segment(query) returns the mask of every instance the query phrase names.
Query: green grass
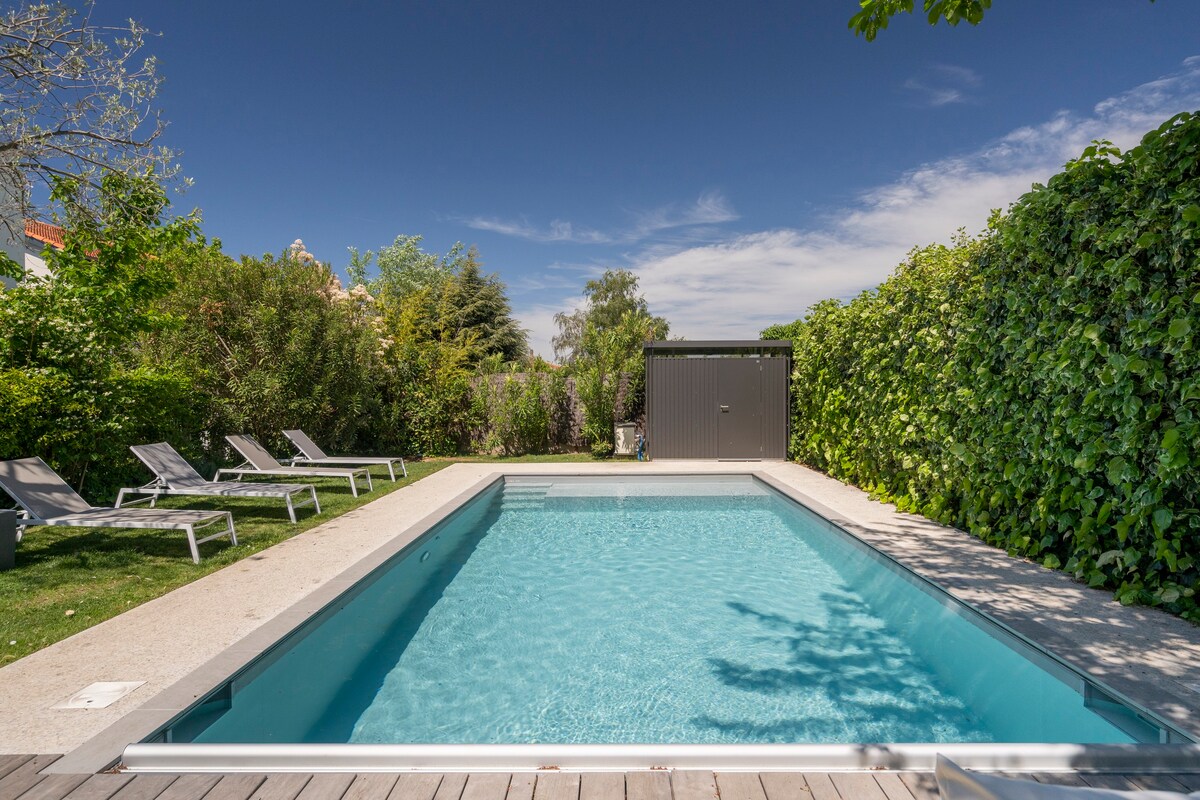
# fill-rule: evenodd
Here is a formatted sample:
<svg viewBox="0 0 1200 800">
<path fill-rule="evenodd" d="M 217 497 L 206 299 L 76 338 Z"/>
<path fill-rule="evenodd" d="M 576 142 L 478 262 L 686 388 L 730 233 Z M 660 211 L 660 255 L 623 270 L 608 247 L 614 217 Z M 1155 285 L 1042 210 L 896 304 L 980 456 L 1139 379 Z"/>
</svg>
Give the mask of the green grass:
<svg viewBox="0 0 1200 800">
<path fill-rule="evenodd" d="M 235 547 L 225 537 L 200 545 L 201 563 L 193 564 L 183 531 L 62 527 L 30 527 L 16 548 L 16 568 L 0 573 L 0 606 L 6 610 L 0 620 L 0 665 L 6 664 L 251 555 L 449 466 L 450 461 L 422 461 L 408 464 L 408 476 L 392 484 L 384 467 L 371 468 L 375 491 L 366 492 L 360 481 L 360 497 L 352 497 L 347 481 L 338 479 L 313 479 L 323 511 L 315 515 L 311 506 L 297 509 L 298 525 L 290 524 L 283 499 L 265 498 L 168 497 L 159 501 L 158 507 L 232 511 L 239 542 Z"/>
<path fill-rule="evenodd" d="M 200 545 L 201 563 L 193 565 L 183 531 L 53 527 L 30 527 L 16 549 L 16 568 L 0 573 L 0 666 L 4 665 L 263 550 L 460 461 L 503 462 L 564 462 L 593 461 L 587 453 L 509 458 L 484 457 L 429 459 L 407 464 L 408 476 L 392 484 L 384 467 L 371 468 L 375 491 L 363 491 L 354 499 L 346 481 L 338 479 L 314 479 L 323 513 L 314 516 L 311 506 L 297 509 L 298 525 L 290 524 L 282 499 L 173 497 L 160 500 L 159 507 L 232 510 L 239 542 L 235 547 L 225 537 Z"/>
</svg>

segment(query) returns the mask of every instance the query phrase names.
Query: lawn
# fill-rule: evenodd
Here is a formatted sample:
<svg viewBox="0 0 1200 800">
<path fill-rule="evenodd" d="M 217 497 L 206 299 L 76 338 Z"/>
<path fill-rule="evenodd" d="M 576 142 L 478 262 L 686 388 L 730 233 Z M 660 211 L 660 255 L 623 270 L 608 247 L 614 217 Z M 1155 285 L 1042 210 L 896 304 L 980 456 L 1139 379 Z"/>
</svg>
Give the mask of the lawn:
<svg viewBox="0 0 1200 800">
<path fill-rule="evenodd" d="M 30 527 L 16 549 L 16 568 L 0 573 L 0 667 L 22 657 L 325 522 L 459 461 L 506 462 L 573 462 L 593 460 L 586 453 L 512 458 L 428 459 L 407 464 L 409 476 L 392 484 L 384 467 L 371 468 L 375 489 L 354 499 L 345 480 L 314 479 L 323 513 L 314 516 L 311 507 L 297 509 L 298 525 L 289 522 L 283 500 L 271 498 L 216 498 L 176 497 L 159 501 L 160 508 L 226 509 L 233 512 L 239 543 L 233 547 L 225 537 L 201 545 L 201 564 L 192 563 L 183 531 L 48 527 Z"/>
</svg>

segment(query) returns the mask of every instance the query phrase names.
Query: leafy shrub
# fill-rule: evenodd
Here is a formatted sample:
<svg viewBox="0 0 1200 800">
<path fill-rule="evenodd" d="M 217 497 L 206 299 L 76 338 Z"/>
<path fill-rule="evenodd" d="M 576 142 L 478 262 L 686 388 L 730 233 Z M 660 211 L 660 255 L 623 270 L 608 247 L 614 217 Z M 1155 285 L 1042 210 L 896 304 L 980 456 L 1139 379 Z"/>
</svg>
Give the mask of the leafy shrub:
<svg viewBox="0 0 1200 800">
<path fill-rule="evenodd" d="M 219 461 L 226 433 L 252 433 L 270 448 L 283 448 L 280 429 L 299 426 L 334 450 L 377 450 L 378 393 L 376 383 L 383 345 L 372 321 L 369 294 L 345 292 L 327 266 L 316 262 L 299 246 L 277 257 L 232 259 L 222 254 L 219 243 L 195 242 L 174 251 L 167 257 L 178 284 L 159 307 L 176 322 L 144 341 L 143 356 L 152 363 L 177 365 L 193 378 L 196 390 L 203 400 L 205 457 Z"/>
<path fill-rule="evenodd" d="M 146 482 L 145 471 L 128 450 L 129 445 L 179 436 L 194 437 L 197 430 L 194 399 L 188 378 L 171 367 L 139 366 L 138 339 L 166 323 L 154 303 L 171 289 L 172 277 L 160 254 L 186 239 L 195 228 L 192 219 L 161 220 L 168 205 L 161 189 L 149 180 L 112 174 L 102 180 L 100 217 L 77 205 L 77 188 L 66 182 L 58 184 L 53 195 L 63 206 L 69 225 L 64 250 L 45 250 L 51 278 L 33 279 L 0 293 L 0 460 L 39 455 L 92 502 L 109 502 L 119 486 Z"/>
<path fill-rule="evenodd" d="M 566 382 L 559 372 L 512 372 L 505 374 L 480 376 L 475 386 L 475 402 L 479 404 L 479 417 L 484 423 L 474 438 L 483 451 L 514 455 L 549 452 L 567 448 L 560 439 L 562 430 L 571 431 L 571 420 L 561 418 L 571 413 Z"/>
<path fill-rule="evenodd" d="M 1200 622 L 1196 599 L 1200 482 L 1200 364 L 1195 341 L 1200 325 L 1200 118 L 1184 113 L 1147 135 L 1140 146 L 1122 154 L 1108 144 L 1093 145 L 1044 186 L 1035 186 L 979 240 L 960 238 L 955 247 L 918 249 L 888 282 L 844 306 L 830 300 L 815 306 L 804 320 L 763 332 L 795 341 L 793 457 L 944 522 L 959 525 L 987 541 L 1116 592 L 1122 602 L 1153 602 Z"/>
</svg>

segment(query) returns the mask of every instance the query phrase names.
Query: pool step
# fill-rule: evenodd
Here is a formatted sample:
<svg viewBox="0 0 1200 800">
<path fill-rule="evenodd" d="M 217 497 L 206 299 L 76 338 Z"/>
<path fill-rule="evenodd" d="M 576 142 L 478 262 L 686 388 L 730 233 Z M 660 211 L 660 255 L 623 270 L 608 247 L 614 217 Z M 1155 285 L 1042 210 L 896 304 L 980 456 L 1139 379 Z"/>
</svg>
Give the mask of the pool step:
<svg viewBox="0 0 1200 800">
<path fill-rule="evenodd" d="M 501 504 L 501 510 L 534 510 L 543 508 L 545 504 L 545 498 L 553 484 L 520 484 L 506 486 Z"/>
</svg>

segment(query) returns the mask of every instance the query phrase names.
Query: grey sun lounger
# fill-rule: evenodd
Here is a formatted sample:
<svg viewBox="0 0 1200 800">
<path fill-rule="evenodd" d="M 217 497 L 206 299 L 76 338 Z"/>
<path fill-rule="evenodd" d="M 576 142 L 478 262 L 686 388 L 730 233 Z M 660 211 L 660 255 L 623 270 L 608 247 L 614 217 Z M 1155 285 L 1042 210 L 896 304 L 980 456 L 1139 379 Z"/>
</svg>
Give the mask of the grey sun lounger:
<svg viewBox="0 0 1200 800">
<path fill-rule="evenodd" d="M 155 480 L 140 487 L 121 488 L 114 506 L 121 509 L 126 495 L 148 495 L 129 504 L 148 501 L 152 509 L 160 496 L 172 495 L 280 498 L 285 499 L 289 518 L 294 525 L 297 521 L 295 508 L 311 505 L 319 515 L 320 507 L 315 488 L 312 484 L 289 484 L 243 483 L 231 481 L 206 481 L 169 443 L 130 446 L 131 451 L 156 475 Z M 294 497 L 308 493 L 309 497 L 298 501 Z"/>
<path fill-rule="evenodd" d="M 250 435 L 231 435 L 224 437 L 245 460 L 242 464 L 234 468 L 219 469 L 214 477 L 214 481 L 219 481 L 223 474 L 235 475 L 239 478 L 245 475 L 254 475 L 296 477 L 336 477 L 348 479 L 353 496 L 358 497 L 356 478 L 365 477 L 368 489 L 373 489 L 369 468 L 300 467 L 283 465 L 277 460 Z"/>
<path fill-rule="evenodd" d="M 334 466 L 367 465 L 387 465 L 392 482 L 396 481 L 394 465 L 399 462 L 403 477 L 407 477 L 406 465 L 401 457 L 378 457 L 328 456 L 301 430 L 283 430 L 284 435 L 290 440 L 298 452 L 290 458 L 292 465 L 301 464 Z"/>
<path fill-rule="evenodd" d="M 232 515 L 225 511 L 110 508 L 91 506 L 55 473 L 41 458 L 33 457 L 0 462 L 0 485 L 24 511 L 25 518 L 18 521 L 18 540 L 26 527 L 33 525 L 181 530 L 186 532 L 193 562 L 200 563 L 198 544 L 228 535 L 233 545 L 237 544 Z M 195 531 L 223 521 L 226 527 L 219 532 L 198 539 Z"/>
</svg>

